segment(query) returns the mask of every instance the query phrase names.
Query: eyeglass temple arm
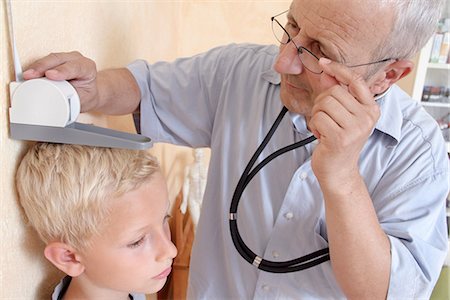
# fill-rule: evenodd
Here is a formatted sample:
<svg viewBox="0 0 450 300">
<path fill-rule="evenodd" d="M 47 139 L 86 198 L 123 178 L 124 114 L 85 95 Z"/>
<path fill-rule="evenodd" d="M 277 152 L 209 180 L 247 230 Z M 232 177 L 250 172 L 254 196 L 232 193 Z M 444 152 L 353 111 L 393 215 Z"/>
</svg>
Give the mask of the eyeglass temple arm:
<svg viewBox="0 0 450 300">
<path fill-rule="evenodd" d="M 282 12 L 272 17 L 271 18 L 272 22 L 273 20 L 273 19 L 283 14 L 288 12 L 289 10 L 290 9 L 287 10 Z"/>
<path fill-rule="evenodd" d="M 277 17 L 275 16 L 271 18 L 272 22 L 275 21 L 286 34 L 288 38 L 288 40 L 283 44 L 286 44 L 290 42 L 291 41 L 293 41 L 290 35 L 284 27 L 284 26 L 281 25 L 277 19 L 274 19 Z M 295 46 L 295 43 L 294 44 Z"/>
<path fill-rule="evenodd" d="M 385 62 L 392 60 L 398 61 L 398 59 L 388 58 L 386 59 L 384 59 L 379 61 L 367 63 L 354 65 L 348 66 L 350 68 L 358 67 L 363 66 L 374 64 Z"/>
</svg>

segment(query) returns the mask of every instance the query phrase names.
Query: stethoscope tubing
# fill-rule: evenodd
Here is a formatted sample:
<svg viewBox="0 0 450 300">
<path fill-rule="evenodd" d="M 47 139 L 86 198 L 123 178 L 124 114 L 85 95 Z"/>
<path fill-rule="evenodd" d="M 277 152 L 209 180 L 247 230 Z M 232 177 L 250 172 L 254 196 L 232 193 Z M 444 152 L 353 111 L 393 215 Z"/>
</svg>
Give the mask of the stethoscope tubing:
<svg viewBox="0 0 450 300">
<path fill-rule="evenodd" d="M 275 158 L 287 152 L 306 145 L 317 139 L 313 135 L 305 139 L 277 150 L 264 159 L 251 170 L 257 159 L 270 140 L 287 112 L 287 108 L 283 107 L 277 118 L 264 139 L 253 155 L 242 174 L 235 189 L 230 206 L 229 224 L 232 240 L 235 247 L 239 254 L 248 262 L 261 270 L 273 273 L 287 273 L 300 271 L 310 268 L 327 261 L 330 259 L 329 248 L 325 248 L 295 259 L 287 261 L 280 261 L 278 262 L 266 260 L 254 253 L 245 243 L 240 235 L 237 223 L 237 211 L 240 199 L 246 187 L 254 177 L 261 169 Z"/>
</svg>

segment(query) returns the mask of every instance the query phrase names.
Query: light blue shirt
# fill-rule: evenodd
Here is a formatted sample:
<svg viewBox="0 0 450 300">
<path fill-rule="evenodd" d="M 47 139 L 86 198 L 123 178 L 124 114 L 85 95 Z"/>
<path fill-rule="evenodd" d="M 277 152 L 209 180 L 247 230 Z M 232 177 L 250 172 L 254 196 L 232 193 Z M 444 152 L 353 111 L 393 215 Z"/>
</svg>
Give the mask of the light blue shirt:
<svg viewBox="0 0 450 300">
<path fill-rule="evenodd" d="M 220 47 L 194 57 L 179 59 L 172 63 L 160 62 L 151 65 L 142 60 L 133 62 L 128 67 L 136 78 L 141 92 L 141 132 L 156 141 L 195 147 L 210 147 L 212 151 L 207 184 L 201 215 L 192 252 L 188 296 L 193 299 L 314 299 L 321 298 L 336 299 L 345 297 L 336 281 L 329 261 L 303 271 L 285 274 L 276 274 L 260 271 L 243 259 L 234 248 L 229 231 L 229 207 L 234 190 L 244 168 L 273 123 L 282 107 L 280 99 L 280 76 L 272 68 L 278 49 L 274 46 L 244 45 Z M 381 117 L 360 156 L 360 170 L 372 199 L 380 224 L 390 239 L 392 256 L 389 298 L 425 298 L 429 296 L 440 272 L 447 248 L 447 233 L 445 215 L 445 201 L 449 188 L 449 173 L 448 160 L 442 136 L 435 122 L 423 108 L 395 85 L 378 102 L 381 109 Z M 281 155 L 263 168 L 248 186 L 241 199 L 238 212 L 239 230 L 246 244 L 257 254 L 268 260 L 284 261 L 296 258 L 328 246 L 323 197 L 317 180 L 311 169 L 310 159 L 314 144 Z M 298 141 L 310 135 L 302 116 L 287 114 L 258 161 L 282 147 Z"/>
</svg>

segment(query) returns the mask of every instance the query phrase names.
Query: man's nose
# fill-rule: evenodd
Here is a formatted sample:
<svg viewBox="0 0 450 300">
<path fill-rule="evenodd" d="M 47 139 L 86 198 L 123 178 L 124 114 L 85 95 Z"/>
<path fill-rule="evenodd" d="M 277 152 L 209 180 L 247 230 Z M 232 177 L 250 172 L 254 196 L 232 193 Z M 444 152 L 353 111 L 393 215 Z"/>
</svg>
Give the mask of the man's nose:
<svg viewBox="0 0 450 300">
<path fill-rule="evenodd" d="M 289 43 L 280 46 L 279 53 L 275 62 L 274 67 L 275 71 L 281 74 L 291 74 L 296 75 L 302 73 L 304 69 L 303 65 L 299 57 L 297 48 L 292 39 Z"/>
</svg>

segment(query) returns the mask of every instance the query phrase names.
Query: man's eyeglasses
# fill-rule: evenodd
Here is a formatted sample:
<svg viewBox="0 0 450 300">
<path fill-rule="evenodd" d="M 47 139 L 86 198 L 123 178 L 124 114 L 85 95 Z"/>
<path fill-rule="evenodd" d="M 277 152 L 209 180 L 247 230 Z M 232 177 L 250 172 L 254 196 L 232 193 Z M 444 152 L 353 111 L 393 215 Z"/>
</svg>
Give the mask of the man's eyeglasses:
<svg viewBox="0 0 450 300">
<path fill-rule="evenodd" d="M 272 26 L 272 30 L 275 37 L 281 44 L 287 44 L 292 41 L 292 42 L 297 49 L 299 57 L 304 67 L 311 72 L 315 74 L 320 74 L 323 72 L 322 68 L 319 64 L 319 59 L 323 56 L 319 56 L 319 54 L 315 54 L 310 50 L 302 46 L 297 46 L 293 39 L 291 35 L 285 28 L 276 18 L 286 13 L 290 10 L 285 11 L 272 17 L 271 16 Z M 382 60 L 368 63 L 346 66 L 351 68 L 363 66 L 385 62 L 392 60 L 392 58 L 388 58 Z M 295 33 L 294 38 L 297 34 L 299 33 Z"/>
</svg>

